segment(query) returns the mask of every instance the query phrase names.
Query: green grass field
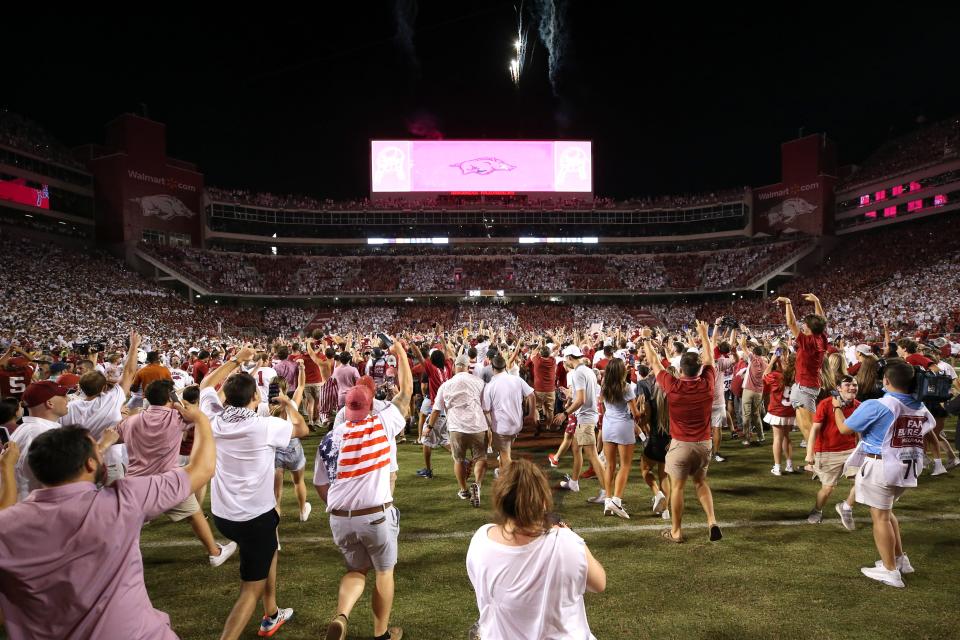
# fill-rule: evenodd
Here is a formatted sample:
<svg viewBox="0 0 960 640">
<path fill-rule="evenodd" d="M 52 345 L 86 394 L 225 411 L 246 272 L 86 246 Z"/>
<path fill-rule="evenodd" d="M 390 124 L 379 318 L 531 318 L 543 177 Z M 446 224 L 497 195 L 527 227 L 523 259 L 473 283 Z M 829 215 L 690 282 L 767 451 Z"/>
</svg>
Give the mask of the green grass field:
<svg viewBox="0 0 960 640">
<path fill-rule="evenodd" d="M 738 442 L 724 442 L 727 463 L 711 465 L 710 476 L 719 520 L 727 525 L 722 542 L 709 544 L 705 528 L 688 528 L 689 544 L 673 546 L 658 539 L 664 522 L 650 513 L 650 494 L 636 465 L 624 499 L 633 519 L 603 518 L 601 508 L 584 502 L 597 483 L 584 480 L 581 494 L 557 494 L 557 511 L 583 536 L 608 573 L 606 593 L 586 595 L 587 615 L 597 638 L 873 638 L 882 635 L 918 638 L 960 638 L 956 617 L 960 594 L 960 469 L 936 478 L 922 475 L 919 488 L 906 494 L 899 507 L 905 547 L 917 572 L 905 578 L 907 589 L 899 590 L 863 578 L 858 569 L 877 560 L 866 507 L 857 507 L 858 527 L 854 533 L 843 530 L 829 502 L 822 525 L 805 523 L 819 485 L 802 474 L 771 477 L 770 437 L 763 446 L 744 450 Z M 427 481 L 413 476 L 423 462 L 417 445 L 401 445 L 396 501 L 402 513 L 399 561 L 393 623 L 405 627 L 405 638 L 462 639 L 477 616 L 475 598 L 465 570 L 465 556 L 471 534 L 489 519 L 489 491 L 480 510 L 457 498 L 451 462 L 447 456 L 435 456 L 436 478 Z M 154 606 L 169 613 L 174 630 L 185 640 L 217 638 L 238 591 L 238 560 L 211 569 L 187 525 L 158 520 L 144 528 L 142 536 L 146 582 Z M 323 508 L 311 485 L 308 470 L 308 498 L 315 508 L 308 524 L 296 522 L 293 488 L 285 487 L 278 588 L 280 606 L 295 608 L 295 616 L 276 636 L 292 640 L 319 638 L 335 609 L 338 582 L 342 574 L 341 557 L 332 542 Z M 369 589 L 351 617 L 350 638 L 372 638 Z M 542 450 L 522 450 L 544 464 L 555 485 L 573 461 L 567 453 L 559 470 L 549 470 Z M 703 514 L 689 486 L 686 523 L 704 525 Z M 318 437 L 304 441 L 311 471 Z M 259 611 L 245 637 L 255 638 Z M 844 485 L 833 495 L 839 499 L 849 485 Z"/>
</svg>

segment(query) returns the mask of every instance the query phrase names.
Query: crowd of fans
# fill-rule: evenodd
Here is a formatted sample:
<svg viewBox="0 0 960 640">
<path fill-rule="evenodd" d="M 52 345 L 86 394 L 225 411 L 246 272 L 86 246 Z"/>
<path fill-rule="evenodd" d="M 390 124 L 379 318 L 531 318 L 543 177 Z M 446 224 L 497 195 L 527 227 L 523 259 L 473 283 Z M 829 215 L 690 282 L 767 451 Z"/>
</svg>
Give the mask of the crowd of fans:
<svg viewBox="0 0 960 640">
<path fill-rule="evenodd" d="M 83 169 L 84 167 L 62 143 L 37 123 L 16 113 L 0 108 L 0 143 L 34 155 L 72 167 Z"/>
<path fill-rule="evenodd" d="M 229 189 L 207 186 L 206 191 L 207 199 L 214 202 L 240 204 L 266 208 L 288 210 L 344 211 L 381 210 L 417 210 L 463 208 L 488 208 L 514 210 L 535 209 L 568 209 L 641 210 L 672 209 L 710 205 L 741 200 L 750 192 L 748 187 L 730 189 L 697 194 L 668 195 L 618 200 L 607 198 L 586 199 L 574 197 L 556 197 L 548 198 L 510 197 L 459 198 L 447 196 L 415 198 L 386 198 L 339 201 L 292 194 L 279 195 L 267 192 L 256 192 L 244 189 Z"/>
<path fill-rule="evenodd" d="M 960 117 L 952 117 L 890 140 L 882 145 L 854 172 L 838 185 L 838 190 L 844 190 L 856 185 L 882 178 L 899 174 L 956 157 L 960 154 Z"/>
<path fill-rule="evenodd" d="M 310 256 L 266 256 L 141 244 L 142 249 L 163 261 L 173 270 L 198 282 L 213 292 L 274 295 L 293 293 L 301 295 L 349 293 L 448 293 L 473 289 L 538 292 L 638 290 L 648 292 L 675 290 L 721 290 L 744 286 L 811 245 L 808 239 L 754 244 L 711 252 L 647 254 L 532 255 L 528 254 L 478 255 L 468 252 L 463 256 L 434 255 L 428 246 L 421 249 L 421 257 L 403 256 L 332 257 Z"/>
</svg>

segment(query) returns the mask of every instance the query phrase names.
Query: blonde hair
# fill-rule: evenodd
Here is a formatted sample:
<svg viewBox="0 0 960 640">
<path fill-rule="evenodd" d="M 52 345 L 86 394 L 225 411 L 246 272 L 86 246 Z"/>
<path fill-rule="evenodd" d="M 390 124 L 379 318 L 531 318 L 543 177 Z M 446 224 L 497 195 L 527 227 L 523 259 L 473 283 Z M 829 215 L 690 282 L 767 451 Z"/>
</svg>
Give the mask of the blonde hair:
<svg viewBox="0 0 960 640">
<path fill-rule="evenodd" d="M 269 410 L 272 417 L 286 418 L 286 413 L 287 409 L 286 405 L 280 404 L 270 405 Z M 270 384 L 277 383 L 282 393 L 287 394 L 288 382 L 283 376 L 276 376 L 270 380 Z"/>
</svg>

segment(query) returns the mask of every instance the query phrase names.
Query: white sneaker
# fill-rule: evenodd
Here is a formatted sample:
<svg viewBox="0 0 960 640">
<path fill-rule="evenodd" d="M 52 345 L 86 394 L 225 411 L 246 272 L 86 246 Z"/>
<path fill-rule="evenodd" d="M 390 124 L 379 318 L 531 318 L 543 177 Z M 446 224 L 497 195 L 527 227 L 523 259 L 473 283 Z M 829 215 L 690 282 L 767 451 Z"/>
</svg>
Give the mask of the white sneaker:
<svg viewBox="0 0 960 640">
<path fill-rule="evenodd" d="M 664 520 L 670 520 L 670 514 L 669 509 L 665 509 L 661 514 L 661 518 Z"/>
<path fill-rule="evenodd" d="M 624 509 L 619 498 L 612 498 L 605 501 L 605 511 L 609 511 L 618 516 L 625 519 L 630 519 L 629 514 Z"/>
<path fill-rule="evenodd" d="M 901 575 L 911 574 L 915 572 L 908 558 L 905 554 L 900 556 L 896 557 L 896 568 L 900 571 Z M 883 564 L 882 560 L 878 560 L 875 564 L 876 567 L 883 568 Z"/>
<path fill-rule="evenodd" d="M 714 458 L 715 462 L 720 463 L 725 462 L 726 460 L 727 459 L 719 455 L 715 455 Z"/>
<path fill-rule="evenodd" d="M 771 470 L 771 474 L 777 476 L 782 476 L 780 465 L 774 465 Z"/>
<path fill-rule="evenodd" d="M 835 511 L 839 514 L 842 524 L 847 531 L 852 531 L 856 529 L 853 513 L 853 511 L 846 502 L 840 502 L 835 505 Z"/>
<path fill-rule="evenodd" d="M 308 519 L 312 511 L 312 505 L 308 502 L 306 502 L 303 509 L 300 514 L 299 518 L 300 522 L 307 522 Z"/>
<path fill-rule="evenodd" d="M 487 453 L 488 455 L 492 455 L 494 452 L 492 447 L 488 447 L 487 449 Z"/>
<path fill-rule="evenodd" d="M 587 502 L 593 504 L 604 504 L 607 499 L 606 494 L 604 490 L 600 490 L 597 496 L 587 498 Z"/>
<path fill-rule="evenodd" d="M 568 490 L 575 492 L 580 492 L 579 482 L 571 479 L 569 480 L 565 480 L 560 482 L 560 488 Z"/>
<path fill-rule="evenodd" d="M 896 569 L 889 571 L 882 567 L 865 567 L 861 568 L 861 572 L 867 577 L 887 585 L 899 588 L 905 587 L 900 571 Z"/>
<path fill-rule="evenodd" d="M 214 567 L 218 567 L 225 563 L 237 550 L 237 543 L 232 541 L 225 545 L 217 545 L 220 549 L 220 554 L 216 556 L 212 555 L 208 556 L 210 565 Z"/>
<path fill-rule="evenodd" d="M 286 621 L 292 618 L 294 609 L 290 608 L 279 608 L 275 618 L 263 617 L 261 621 L 260 628 L 258 635 L 262 637 L 268 637 L 273 636 Z"/>
<path fill-rule="evenodd" d="M 807 448 L 807 443 L 805 440 L 801 440 L 799 446 L 799 447 L 803 449 Z"/>
<path fill-rule="evenodd" d="M 949 470 L 957 467 L 960 466 L 960 458 L 955 458 L 949 462 L 945 465 L 946 469 Z"/>
<path fill-rule="evenodd" d="M 794 473 L 794 468 L 792 464 L 792 462 L 788 462 L 785 466 L 784 471 L 786 473 Z"/>
<path fill-rule="evenodd" d="M 937 476 L 942 475 L 947 473 L 947 470 L 944 466 L 942 460 L 936 458 L 933 463 L 933 469 L 930 476 Z"/>
<path fill-rule="evenodd" d="M 665 495 L 662 491 L 658 491 L 657 495 L 653 499 L 653 503 L 652 510 L 655 515 L 661 513 L 664 509 L 667 499 Z"/>
</svg>

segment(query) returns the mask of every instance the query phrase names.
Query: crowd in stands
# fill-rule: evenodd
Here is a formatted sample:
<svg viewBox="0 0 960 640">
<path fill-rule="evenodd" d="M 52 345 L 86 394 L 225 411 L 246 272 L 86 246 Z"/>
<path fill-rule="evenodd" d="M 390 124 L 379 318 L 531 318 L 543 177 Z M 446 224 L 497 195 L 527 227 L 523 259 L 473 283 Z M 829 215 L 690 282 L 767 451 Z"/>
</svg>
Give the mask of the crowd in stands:
<svg viewBox="0 0 960 640">
<path fill-rule="evenodd" d="M 68 166 L 81 169 L 85 168 L 61 142 L 37 123 L 16 113 L 0 108 L 0 143 L 31 154 Z"/>
<path fill-rule="evenodd" d="M 367 257 L 271 256 L 208 251 L 142 244 L 142 248 L 177 271 L 216 293 L 279 295 L 293 293 L 304 295 L 342 293 L 450 293 L 474 289 L 537 292 L 642 290 L 648 292 L 667 290 L 722 290 L 745 285 L 810 245 L 809 239 L 752 244 L 745 247 L 712 252 L 652 254 L 528 255 L 433 255 L 428 246 L 421 249 L 421 257 L 371 256 Z"/>
<path fill-rule="evenodd" d="M 710 205 L 743 200 L 749 191 L 747 187 L 697 194 L 668 195 L 620 200 L 609 198 L 584 199 L 573 197 L 533 198 L 523 197 L 513 198 L 497 197 L 480 200 L 463 198 L 437 197 L 390 199 L 386 198 L 339 201 L 292 194 L 280 195 L 267 192 L 256 192 L 244 189 L 227 189 L 207 186 L 206 193 L 208 200 L 215 202 L 239 204 L 274 209 L 293 210 L 342 211 L 384 210 L 474 209 L 483 208 L 514 210 L 537 209 L 583 210 L 588 209 L 619 210 L 648 210 L 685 208 Z"/>
<path fill-rule="evenodd" d="M 955 116 L 945 120 L 926 126 L 908 134 L 891 139 L 883 144 L 854 172 L 838 185 L 838 190 L 844 190 L 856 185 L 899 174 L 956 157 L 960 154 L 960 116 Z"/>
</svg>

